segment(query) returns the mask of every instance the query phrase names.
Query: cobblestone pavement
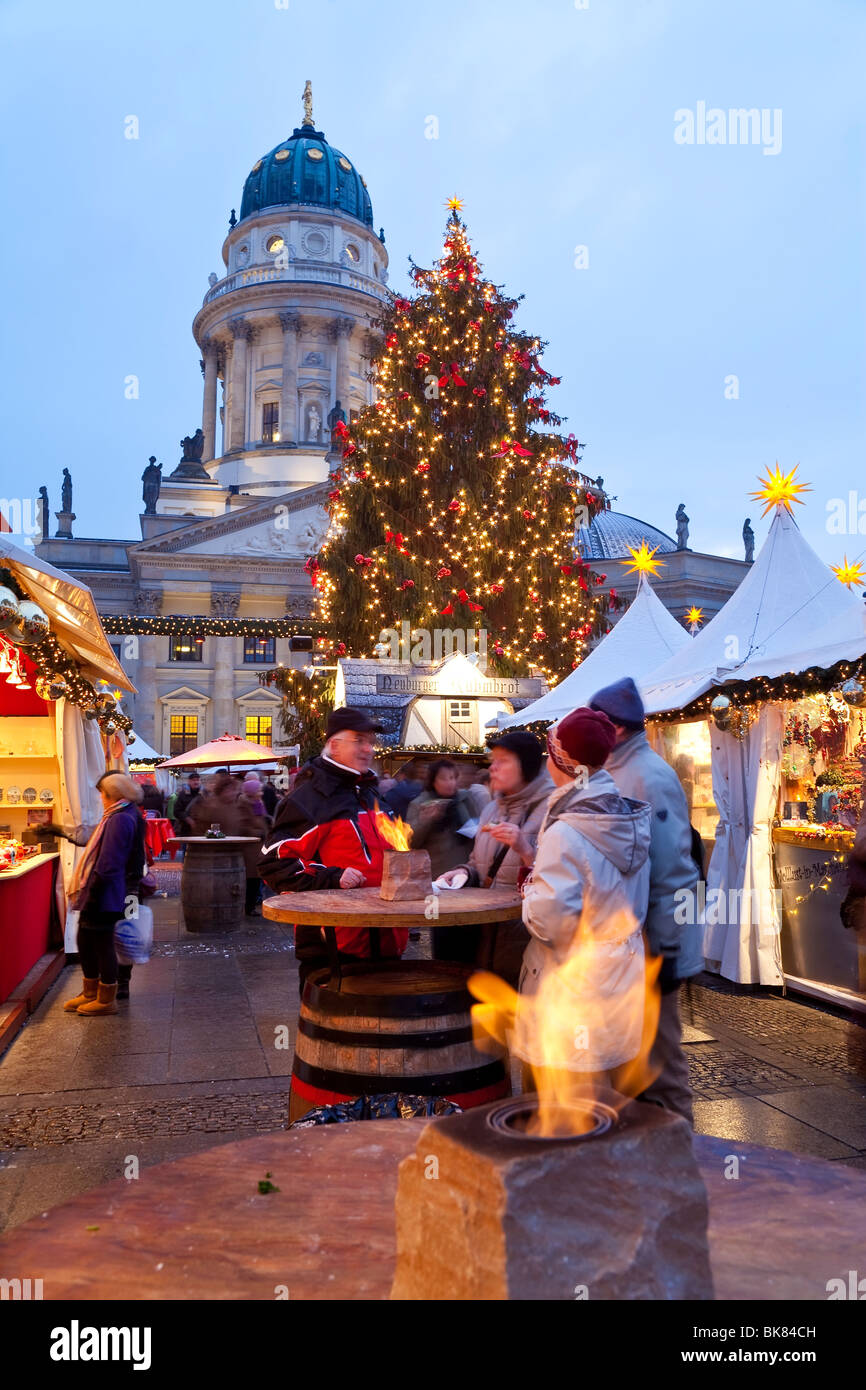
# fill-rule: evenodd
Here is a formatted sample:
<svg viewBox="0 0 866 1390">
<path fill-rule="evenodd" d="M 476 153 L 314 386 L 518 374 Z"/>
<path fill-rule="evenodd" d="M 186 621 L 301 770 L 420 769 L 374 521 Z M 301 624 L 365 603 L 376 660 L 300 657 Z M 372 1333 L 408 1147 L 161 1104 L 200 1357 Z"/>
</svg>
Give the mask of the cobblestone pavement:
<svg viewBox="0 0 866 1390">
<path fill-rule="evenodd" d="M 79 989 L 79 967 L 68 968 L 0 1060 L 0 1229 L 16 1224 L 81 1191 L 120 1176 L 131 1155 L 144 1166 L 212 1145 L 286 1127 L 293 1041 L 298 1009 L 297 971 L 290 929 L 260 920 L 229 936 L 190 937 L 182 928 L 178 896 L 155 900 L 156 944 L 150 964 L 133 970 L 131 997 L 116 1016 L 90 1020 L 64 1014 L 61 1005 Z M 682 991 L 681 1006 L 698 1131 L 785 1148 L 866 1169 L 866 1025 L 822 1007 L 788 997 L 747 992 L 705 975 Z M 426 955 L 426 939 L 410 944 L 410 955 Z"/>
</svg>

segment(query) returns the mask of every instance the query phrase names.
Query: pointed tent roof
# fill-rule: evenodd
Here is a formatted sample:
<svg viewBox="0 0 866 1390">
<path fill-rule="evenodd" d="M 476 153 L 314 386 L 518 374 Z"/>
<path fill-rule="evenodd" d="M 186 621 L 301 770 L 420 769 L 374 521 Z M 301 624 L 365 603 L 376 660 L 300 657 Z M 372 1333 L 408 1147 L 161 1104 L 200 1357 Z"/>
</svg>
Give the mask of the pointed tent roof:
<svg viewBox="0 0 866 1390">
<path fill-rule="evenodd" d="M 693 639 L 664 606 L 653 589 L 645 573 L 641 573 L 635 597 L 629 607 L 612 629 L 577 667 L 554 688 L 534 703 L 500 722 L 500 730 L 539 720 L 555 722 L 574 709 L 585 704 L 599 689 L 625 676 L 631 675 L 640 688 L 645 677 L 656 669 L 661 659 L 691 645 Z"/>
<path fill-rule="evenodd" d="M 866 609 L 863 602 L 844 588 L 803 537 L 789 511 L 779 503 L 768 536 L 751 569 L 728 601 L 690 645 L 658 666 L 644 684 L 643 693 L 648 714 L 682 708 L 715 686 L 762 677 L 771 678 L 862 656 L 866 650 Z"/>
</svg>

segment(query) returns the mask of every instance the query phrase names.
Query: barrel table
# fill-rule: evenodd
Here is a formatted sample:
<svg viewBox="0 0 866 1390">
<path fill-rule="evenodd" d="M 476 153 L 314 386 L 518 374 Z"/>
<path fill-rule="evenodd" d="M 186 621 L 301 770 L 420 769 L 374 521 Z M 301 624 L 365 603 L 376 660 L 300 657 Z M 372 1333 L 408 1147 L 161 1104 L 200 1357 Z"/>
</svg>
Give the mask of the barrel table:
<svg viewBox="0 0 866 1390">
<path fill-rule="evenodd" d="M 242 926 L 244 918 L 246 871 L 243 850 L 246 845 L 258 842 L 256 837 L 226 836 L 219 838 L 200 836 L 175 837 L 168 841 L 169 848 L 183 846 L 185 850 L 181 881 L 181 903 L 186 930 L 191 933 L 231 932 Z"/>
<path fill-rule="evenodd" d="M 302 997 L 291 1084 L 290 1120 L 295 1120 L 314 1107 L 378 1093 L 397 1092 L 450 1098 L 466 1109 L 508 1094 L 509 1084 L 504 1048 L 490 1040 L 482 1049 L 474 1042 L 471 1018 L 472 997 L 466 985 L 473 967 L 438 960 L 371 960 L 310 973 Z M 335 927 L 431 929 L 520 920 L 522 900 L 514 890 L 468 888 L 444 891 L 436 898 L 387 903 L 375 887 L 278 895 L 263 902 L 263 917 L 274 921 L 322 926 L 336 962 Z"/>
</svg>

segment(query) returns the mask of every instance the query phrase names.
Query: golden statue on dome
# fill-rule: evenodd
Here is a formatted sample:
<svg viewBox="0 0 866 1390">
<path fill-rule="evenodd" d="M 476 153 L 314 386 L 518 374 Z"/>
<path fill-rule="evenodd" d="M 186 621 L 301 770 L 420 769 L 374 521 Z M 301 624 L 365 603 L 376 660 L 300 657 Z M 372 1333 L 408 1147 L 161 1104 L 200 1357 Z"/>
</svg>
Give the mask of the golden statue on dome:
<svg viewBox="0 0 866 1390">
<path fill-rule="evenodd" d="M 311 82 L 308 78 L 306 81 L 302 97 L 304 106 L 304 117 L 302 123 L 303 126 L 307 126 L 314 127 L 312 107 L 312 97 Z"/>
</svg>

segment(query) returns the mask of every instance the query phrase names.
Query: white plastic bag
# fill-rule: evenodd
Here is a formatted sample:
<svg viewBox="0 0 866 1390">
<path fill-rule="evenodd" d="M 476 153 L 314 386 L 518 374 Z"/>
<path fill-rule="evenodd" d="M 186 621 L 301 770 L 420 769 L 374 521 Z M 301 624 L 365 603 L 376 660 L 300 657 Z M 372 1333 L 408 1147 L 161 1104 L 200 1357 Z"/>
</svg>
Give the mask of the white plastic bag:
<svg viewBox="0 0 866 1390">
<path fill-rule="evenodd" d="M 119 964 L 130 965 L 147 963 L 150 956 L 153 938 L 153 916 L 151 908 L 146 903 L 138 902 L 135 906 L 135 916 L 123 917 L 116 923 L 114 931 L 115 947 Z"/>
</svg>

